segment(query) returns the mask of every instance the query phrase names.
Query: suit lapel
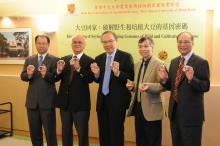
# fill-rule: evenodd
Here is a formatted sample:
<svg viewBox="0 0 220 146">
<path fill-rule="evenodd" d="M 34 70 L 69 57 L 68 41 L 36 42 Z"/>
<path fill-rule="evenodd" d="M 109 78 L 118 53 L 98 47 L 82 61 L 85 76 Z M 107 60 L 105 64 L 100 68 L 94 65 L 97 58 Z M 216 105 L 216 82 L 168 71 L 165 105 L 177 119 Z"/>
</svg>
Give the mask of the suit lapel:
<svg viewBox="0 0 220 146">
<path fill-rule="evenodd" d="M 71 67 L 70 66 L 70 62 L 69 62 L 72 58 L 72 54 L 70 55 L 66 58 L 65 66 L 67 66 L 64 68 L 68 69 L 66 71 L 68 76 L 68 80 L 70 80 L 70 71 Z"/>
<path fill-rule="evenodd" d="M 187 65 L 192 67 L 194 65 L 195 61 L 195 55 L 193 53 L 192 55 L 189 59 L 187 63 Z"/>
<path fill-rule="evenodd" d="M 192 55 L 189 59 L 187 63 L 187 65 L 192 67 L 194 65 L 195 59 L 194 54 L 192 54 Z M 186 76 L 184 72 L 183 72 L 181 76 L 180 82 L 181 84 L 181 82 Z"/>
<path fill-rule="evenodd" d="M 149 63 L 146 69 L 145 74 L 143 80 L 143 82 L 146 82 L 155 65 L 154 66 L 155 62 L 155 59 L 152 55 L 152 58 L 151 58 Z"/>
<path fill-rule="evenodd" d="M 113 59 L 112 63 L 113 61 L 120 62 L 120 57 L 121 59 L 120 55 L 120 51 L 117 49 L 115 53 L 114 60 Z M 111 81 L 114 75 L 114 73 L 111 69 L 110 80 Z M 119 69 L 120 71 L 120 68 Z"/>
<path fill-rule="evenodd" d="M 34 57 L 33 55 L 33 66 L 35 67 L 35 71 L 37 74 L 38 76 L 40 74 L 38 70 L 38 55 L 37 53 Z"/>
<path fill-rule="evenodd" d="M 134 83 L 137 83 L 137 85 L 134 86 L 134 90 L 136 91 L 138 87 L 138 78 L 140 68 L 142 64 L 142 61 L 140 61 L 135 64 L 135 68 L 134 72 L 136 73 L 134 79 Z M 136 96 L 135 97 L 136 99 Z"/>
<path fill-rule="evenodd" d="M 192 54 L 192 56 L 189 59 L 187 63 L 187 65 L 189 65 L 189 66 L 193 66 L 194 62 L 195 61 L 194 54 Z M 186 76 L 185 74 L 183 71 L 180 79 L 180 78 L 179 85 Z M 179 64 L 178 64 L 178 67 L 179 67 Z M 176 72 L 178 72 L 176 71 Z M 179 62 L 180 63 L 180 62 Z M 178 69 L 178 68 L 177 68 Z"/>
<path fill-rule="evenodd" d="M 103 80 L 104 76 L 106 63 L 106 59 L 107 55 L 105 52 L 101 57 L 102 62 L 101 60 L 100 65 L 97 65 L 101 68 L 99 69 L 104 71 L 102 72 L 101 73 L 101 77 Z"/>
<path fill-rule="evenodd" d="M 80 59 L 79 61 L 81 68 L 83 66 L 87 59 L 86 58 L 85 54 L 83 52 L 83 54 Z M 75 79 L 76 75 L 75 74 L 77 71 L 75 69 L 72 81 Z M 69 70 L 69 72 L 70 72 L 70 71 Z"/>
<path fill-rule="evenodd" d="M 48 52 L 44 59 L 42 63 L 42 65 L 43 63 L 46 67 L 50 59 L 50 56 Z"/>
</svg>

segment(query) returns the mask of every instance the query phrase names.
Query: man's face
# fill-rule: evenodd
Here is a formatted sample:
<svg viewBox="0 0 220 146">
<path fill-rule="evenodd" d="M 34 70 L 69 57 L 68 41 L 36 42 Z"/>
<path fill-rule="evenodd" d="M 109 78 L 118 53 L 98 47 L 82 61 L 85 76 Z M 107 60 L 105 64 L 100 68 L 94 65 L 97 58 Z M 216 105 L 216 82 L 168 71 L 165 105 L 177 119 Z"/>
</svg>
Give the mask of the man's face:
<svg viewBox="0 0 220 146">
<path fill-rule="evenodd" d="M 83 53 L 83 51 L 85 48 L 86 44 L 85 43 L 85 38 L 84 40 L 83 36 L 79 35 L 76 36 L 72 38 L 71 46 L 73 51 L 75 55 L 80 54 L 82 51 Z"/>
<path fill-rule="evenodd" d="M 178 50 L 181 54 L 183 56 L 187 55 L 192 49 L 194 44 L 194 43 L 191 38 L 191 35 L 187 33 L 182 33 L 178 38 L 177 44 Z"/>
<path fill-rule="evenodd" d="M 144 42 L 138 44 L 139 52 L 139 53 L 144 59 L 145 60 L 146 60 L 152 56 L 152 54 L 154 47 L 151 47 L 150 42 L 149 44 L 149 40 L 145 40 Z"/>
<path fill-rule="evenodd" d="M 115 36 L 111 33 L 107 33 L 103 35 L 101 40 L 102 40 L 103 47 L 108 54 L 112 54 L 115 50 L 116 49 L 117 41 L 114 37 Z"/>
<path fill-rule="evenodd" d="M 39 54 L 42 55 L 46 53 L 47 52 L 50 45 L 47 41 L 47 38 L 45 37 L 38 37 L 35 43 L 35 46 Z"/>
</svg>

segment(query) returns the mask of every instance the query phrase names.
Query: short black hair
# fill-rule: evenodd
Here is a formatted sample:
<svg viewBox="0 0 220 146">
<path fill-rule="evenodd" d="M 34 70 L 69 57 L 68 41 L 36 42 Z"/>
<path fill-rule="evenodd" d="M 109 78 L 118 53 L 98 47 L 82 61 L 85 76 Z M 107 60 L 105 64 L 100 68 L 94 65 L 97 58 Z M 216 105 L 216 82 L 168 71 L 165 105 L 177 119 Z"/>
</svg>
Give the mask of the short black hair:
<svg viewBox="0 0 220 146">
<path fill-rule="evenodd" d="M 50 38 L 48 36 L 44 35 L 37 35 L 35 38 L 35 44 L 37 40 L 39 37 L 45 37 L 47 39 L 47 43 L 50 43 Z"/>
<path fill-rule="evenodd" d="M 155 46 L 154 45 L 154 43 L 153 39 L 147 36 L 145 37 L 141 37 L 138 42 L 138 44 L 142 43 L 146 40 L 148 40 L 151 47 Z"/>
<path fill-rule="evenodd" d="M 191 41 L 194 41 L 194 37 L 190 32 L 184 31 L 186 32 L 181 32 L 179 35 L 178 33 L 177 40 L 178 41 L 179 36 L 184 33 L 188 33 L 191 37 Z"/>
<path fill-rule="evenodd" d="M 107 34 L 108 33 L 114 34 L 113 35 L 116 41 L 118 40 L 117 36 L 114 32 L 110 31 L 106 31 L 104 32 L 103 32 L 100 39 L 102 43 L 102 39 L 103 35 Z"/>
</svg>

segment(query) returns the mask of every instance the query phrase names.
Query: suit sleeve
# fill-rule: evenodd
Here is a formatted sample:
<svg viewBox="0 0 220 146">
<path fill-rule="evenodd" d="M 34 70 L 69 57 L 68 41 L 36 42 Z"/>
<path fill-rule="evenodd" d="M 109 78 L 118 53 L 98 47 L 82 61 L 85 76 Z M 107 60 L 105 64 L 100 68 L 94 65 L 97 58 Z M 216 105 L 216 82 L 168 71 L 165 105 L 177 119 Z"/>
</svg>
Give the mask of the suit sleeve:
<svg viewBox="0 0 220 146">
<path fill-rule="evenodd" d="M 28 78 L 27 69 L 28 63 L 28 59 L 26 59 L 24 64 L 22 72 L 20 76 L 22 81 L 23 81 L 27 82 L 31 80 L 31 78 Z"/>
<path fill-rule="evenodd" d="M 53 59 L 50 67 L 48 69 L 47 67 L 47 72 L 45 76 L 44 77 L 45 80 L 52 83 L 55 83 L 55 79 L 57 74 L 56 72 L 57 68 L 57 61 L 60 59 L 56 57 L 53 57 Z"/>
<path fill-rule="evenodd" d="M 134 64 L 132 56 L 129 54 L 127 54 L 125 60 L 124 67 L 123 65 L 123 70 L 120 70 L 120 74 L 117 80 L 120 82 L 124 82 L 126 83 L 128 78 L 129 80 L 133 81 L 134 79 Z M 120 66 L 121 68 L 121 63 Z"/>
<path fill-rule="evenodd" d="M 194 72 L 194 76 L 192 80 L 188 84 L 196 90 L 200 92 L 208 92 L 210 88 L 210 74 L 208 62 L 205 60 L 203 60 L 199 66 L 197 66 L 198 71 L 195 70 Z"/>
</svg>

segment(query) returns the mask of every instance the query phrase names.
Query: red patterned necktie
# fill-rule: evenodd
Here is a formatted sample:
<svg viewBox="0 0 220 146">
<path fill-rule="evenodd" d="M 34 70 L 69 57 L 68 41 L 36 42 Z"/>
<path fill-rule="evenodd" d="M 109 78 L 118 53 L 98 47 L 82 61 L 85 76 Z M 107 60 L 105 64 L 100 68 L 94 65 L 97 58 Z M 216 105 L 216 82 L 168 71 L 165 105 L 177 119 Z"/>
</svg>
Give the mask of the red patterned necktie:
<svg viewBox="0 0 220 146">
<path fill-rule="evenodd" d="M 180 79 L 183 71 L 184 63 L 185 58 L 183 56 L 181 59 L 181 62 L 177 71 L 175 80 L 174 91 L 173 97 L 176 102 L 178 102 L 178 88 L 177 90 L 179 83 Z"/>
</svg>

